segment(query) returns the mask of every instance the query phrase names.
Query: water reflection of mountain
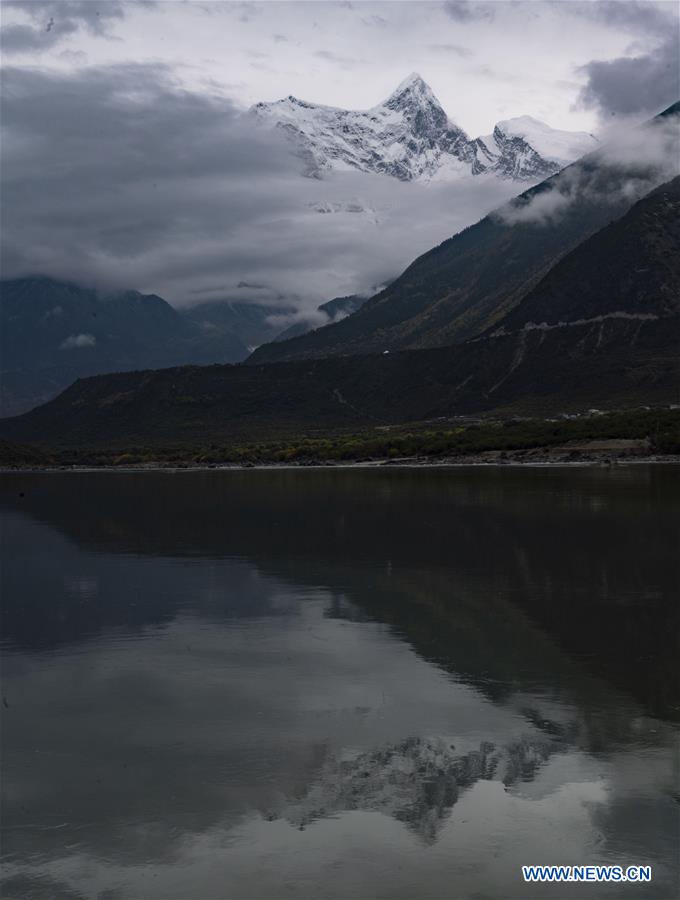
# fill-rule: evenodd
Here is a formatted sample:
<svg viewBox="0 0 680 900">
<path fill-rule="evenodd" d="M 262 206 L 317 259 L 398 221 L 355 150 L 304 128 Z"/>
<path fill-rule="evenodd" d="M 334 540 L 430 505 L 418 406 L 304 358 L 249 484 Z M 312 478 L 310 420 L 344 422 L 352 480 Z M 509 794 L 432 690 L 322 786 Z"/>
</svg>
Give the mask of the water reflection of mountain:
<svg viewBox="0 0 680 900">
<path fill-rule="evenodd" d="M 403 822 L 427 844 L 435 842 L 442 825 L 462 792 L 480 780 L 500 779 L 506 786 L 533 779 L 538 768 L 563 746 L 558 740 L 522 739 L 499 748 L 490 742 L 482 742 L 479 748 L 461 755 L 452 744 L 441 738 L 412 737 L 396 745 L 384 746 L 350 758 L 329 757 L 303 797 L 287 804 L 277 813 L 301 829 L 318 819 L 354 810 L 377 811 Z"/>
<path fill-rule="evenodd" d="M 53 587 L 46 572 L 43 588 L 4 608 L 4 634 L 18 644 L 38 647 L 87 637 L 107 627 L 140 628 L 172 619 L 187 601 L 181 587 L 184 572 L 188 582 L 196 573 L 137 567 L 132 586 L 123 582 L 134 560 L 160 557 L 186 563 L 231 558 L 246 560 L 265 576 L 301 586 L 322 586 L 351 599 L 353 610 L 397 627 L 427 658 L 451 661 L 454 669 L 472 676 L 481 652 L 498 660 L 498 668 L 486 678 L 488 690 L 502 689 L 506 674 L 520 671 L 530 680 L 541 672 L 535 649 L 519 641 L 512 620 L 525 615 L 592 670 L 625 688 L 658 712 L 679 705 L 675 673 L 680 625 L 676 596 L 680 577 L 677 510 L 680 499 L 680 480 L 667 467 L 624 469 L 399 471 L 275 471 L 127 474 L 20 475 L 3 477 L 0 498 L 3 510 L 26 513 L 90 553 L 94 570 L 107 555 L 126 555 L 126 566 L 110 566 L 101 579 L 96 603 L 86 599 L 86 590 L 66 592 L 48 605 L 43 598 Z M 209 617 L 273 613 L 246 575 L 238 590 L 226 595 L 216 583 L 210 601 L 197 600 Z M 63 545 L 54 555 L 60 566 L 66 551 Z M 121 594 L 134 600 L 121 605 Z"/>
<path fill-rule="evenodd" d="M 644 714 L 669 708 L 676 688 L 672 608 L 679 563 L 673 552 L 679 486 L 662 469 L 616 472 L 332 472 L 172 475 L 13 476 L 2 481 L 1 507 L 7 516 L 4 538 L 4 638 L 24 653 L 5 653 L 8 701 L 4 764 L 12 776 L 4 851 L 10 861 L 7 895 L 77 896 L 78 878 L 66 872 L 76 846 L 81 870 L 115 864 L 127 875 L 152 862 L 182 871 L 191 845 L 214 833 L 230 844 L 254 827 L 268 853 L 268 833 L 321 842 L 326 830 L 358 813 L 374 814 L 412 839 L 411 847 L 448 853 L 464 830 L 459 823 L 488 788 L 501 809 L 543 805 L 533 799 L 558 796 L 565 784 L 609 780 L 607 799 L 580 819 L 656 865 L 677 835 L 676 805 L 667 797 L 673 728 Z M 654 646 L 655 658 L 636 660 Z"/>
</svg>

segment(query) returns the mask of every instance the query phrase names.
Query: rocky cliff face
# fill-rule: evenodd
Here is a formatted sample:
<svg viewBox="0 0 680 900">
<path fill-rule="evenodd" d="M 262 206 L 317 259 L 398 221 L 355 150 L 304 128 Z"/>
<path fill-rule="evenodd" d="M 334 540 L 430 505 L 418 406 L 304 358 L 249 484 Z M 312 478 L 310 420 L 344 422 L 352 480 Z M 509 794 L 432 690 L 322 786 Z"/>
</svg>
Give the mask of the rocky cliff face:
<svg viewBox="0 0 680 900">
<path fill-rule="evenodd" d="M 387 175 L 403 180 L 449 180 L 470 175 L 491 174 L 502 178 L 524 182 L 547 177 L 596 146 L 597 140 L 590 134 L 558 131 L 527 116 L 498 123 L 492 135 L 473 139 L 449 119 L 433 92 L 420 76 L 415 73 L 406 78 L 384 102 L 366 111 L 351 111 L 309 103 L 292 96 L 270 103 L 257 103 L 251 112 L 263 121 L 283 129 L 296 145 L 300 156 L 305 162 L 305 175 L 319 177 L 333 169 L 351 169 Z"/>
</svg>

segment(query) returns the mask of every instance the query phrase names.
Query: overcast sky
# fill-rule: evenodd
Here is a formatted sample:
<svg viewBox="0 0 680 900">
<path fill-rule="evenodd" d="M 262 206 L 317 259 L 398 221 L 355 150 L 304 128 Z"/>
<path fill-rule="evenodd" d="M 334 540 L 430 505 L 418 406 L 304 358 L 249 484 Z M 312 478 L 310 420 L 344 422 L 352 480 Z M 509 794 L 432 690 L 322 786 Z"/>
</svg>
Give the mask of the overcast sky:
<svg viewBox="0 0 680 900">
<path fill-rule="evenodd" d="M 4 55 L 15 63 L 72 69 L 93 64 L 160 61 L 170 64 L 189 86 L 221 90 L 241 105 L 291 94 L 318 102 L 350 108 L 368 108 L 387 96 L 410 71 L 418 71 L 431 86 L 452 118 L 473 135 L 487 133 L 498 119 L 530 113 L 558 128 L 596 130 L 599 112 L 636 112 L 635 105 L 653 112 L 676 99 L 678 4 L 674 2 L 578 2 L 396 2 L 267 2 L 99 2 L 95 0 L 33 0 L 27 3 L 3 0 Z"/>
<path fill-rule="evenodd" d="M 518 187 L 498 181 L 444 188 L 438 195 L 388 177 L 348 173 L 320 182 L 302 178 L 288 148 L 245 129 L 240 112 L 253 102 L 291 95 L 345 108 L 366 108 L 383 100 L 410 71 L 418 71 L 432 87 L 450 117 L 473 136 L 490 132 L 496 120 L 530 114 L 555 127 L 609 134 L 610 125 L 640 121 L 678 99 L 678 5 L 674 2 L 462 2 L 308 3 L 142 2 L 83 0 L 2 0 L 3 98 L 3 275 L 40 273 L 156 291 L 176 303 L 229 294 L 241 282 L 267 284 L 266 297 L 297 294 L 306 309 L 342 292 L 365 291 L 398 274 L 414 257 L 505 201 Z M 367 209 L 366 215 L 309 216 L 310 204 L 359 199 Z"/>
</svg>

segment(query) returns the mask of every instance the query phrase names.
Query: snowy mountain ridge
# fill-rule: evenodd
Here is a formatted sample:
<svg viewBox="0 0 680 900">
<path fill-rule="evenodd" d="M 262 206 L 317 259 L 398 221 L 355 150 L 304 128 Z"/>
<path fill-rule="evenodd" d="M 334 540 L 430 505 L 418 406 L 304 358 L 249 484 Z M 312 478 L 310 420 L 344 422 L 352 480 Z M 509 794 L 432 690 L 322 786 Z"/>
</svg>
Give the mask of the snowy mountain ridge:
<svg viewBox="0 0 680 900">
<path fill-rule="evenodd" d="M 382 103 L 366 111 L 347 110 L 307 102 L 291 96 L 277 101 L 256 103 L 250 111 L 263 122 L 283 129 L 297 147 L 297 152 L 304 161 L 306 176 L 321 178 L 325 172 L 335 169 L 353 169 L 392 176 L 404 181 L 452 180 L 467 175 L 491 174 L 502 178 L 525 182 L 546 178 L 598 145 L 597 139 L 588 133 L 559 131 L 527 115 L 497 123 L 492 135 L 472 139 L 448 117 L 431 89 L 417 73 L 413 73 Z"/>
</svg>

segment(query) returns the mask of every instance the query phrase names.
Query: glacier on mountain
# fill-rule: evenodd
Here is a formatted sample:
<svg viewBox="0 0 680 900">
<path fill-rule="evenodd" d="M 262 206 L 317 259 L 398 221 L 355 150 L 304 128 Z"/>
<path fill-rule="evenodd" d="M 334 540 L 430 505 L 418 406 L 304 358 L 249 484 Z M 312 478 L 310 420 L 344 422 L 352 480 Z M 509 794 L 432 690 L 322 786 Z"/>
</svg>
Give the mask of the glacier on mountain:
<svg viewBox="0 0 680 900">
<path fill-rule="evenodd" d="M 289 96 L 278 101 L 257 103 L 250 110 L 260 121 L 281 129 L 291 140 L 304 164 L 304 175 L 321 179 L 329 170 L 354 170 L 389 175 L 404 181 L 456 180 L 461 177 L 488 174 L 513 181 L 528 182 L 546 178 L 597 146 L 597 139 L 588 133 L 557 130 L 527 115 L 497 123 L 491 135 L 473 139 L 449 119 L 431 89 L 419 75 L 413 73 L 382 103 L 366 111 L 352 111 L 311 103 Z"/>
</svg>

